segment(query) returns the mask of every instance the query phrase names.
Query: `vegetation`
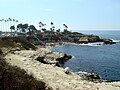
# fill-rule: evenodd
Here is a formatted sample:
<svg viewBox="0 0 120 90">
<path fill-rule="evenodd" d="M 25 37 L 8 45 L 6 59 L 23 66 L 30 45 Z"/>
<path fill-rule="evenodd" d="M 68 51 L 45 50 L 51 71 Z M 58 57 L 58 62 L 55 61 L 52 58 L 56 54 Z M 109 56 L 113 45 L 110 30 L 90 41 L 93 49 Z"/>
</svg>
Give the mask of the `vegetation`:
<svg viewBox="0 0 120 90">
<path fill-rule="evenodd" d="M 5 47 L 9 48 L 8 47 L 14 48 L 19 47 L 19 48 L 28 50 L 31 49 L 35 50 L 37 48 L 33 45 L 35 44 L 33 44 L 29 41 L 29 37 L 25 37 L 21 36 L 23 37 L 20 36 L 18 37 L 13 38 L 15 37 L 4 37 L 0 39 L 0 48 Z"/>
<path fill-rule="evenodd" d="M 1 48 L 5 47 L 3 48 L 10 48 L 8 47 L 13 48 L 18 47 L 17 43 L 19 43 L 20 46 L 19 47 L 23 49 L 27 49 L 31 48 L 35 49 L 36 47 L 28 41 L 28 38 L 24 37 L 15 37 L 17 38 L 11 37 L 4 37 L 0 39 L 0 90 L 52 90 L 52 88 L 51 87 L 47 87 L 45 83 L 46 82 L 41 81 L 37 81 L 32 75 L 28 75 L 26 71 L 22 70 L 19 68 L 15 66 L 12 66 L 7 63 L 6 62 L 4 58 L 4 55 L 1 49 Z"/>
<path fill-rule="evenodd" d="M 21 23 L 17 25 L 16 26 L 15 28 L 15 22 L 16 23 L 19 21 L 14 19 L 9 18 L 8 20 L 0 20 L 2 23 L 3 21 L 8 22 L 6 21 L 14 22 L 14 25 L 12 25 L 10 26 L 11 32 L 13 31 L 15 32 L 11 33 L 11 37 L 12 36 L 14 37 L 15 35 L 20 36 L 31 37 L 33 37 L 29 40 L 35 43 L 33 44 L 45 45 L 45 43 L 54 42 L 52 43 L 57 42 L 59 43 L 64 42 L 80 43 L 96 42 L 104 41 L 106 40 L 102 39 L 99 37 L 95 35 L 87 35 L 80 33 L 76 32 L 72 32 L 68 30 L 68 26 L 65 24 L 63 24 L 64 30 L 61 31 L 60 29 L 56 29 L 54 22 L 52 22 L 51 21 L 50 26 L 51 24 L 50 29 L 46 29 L 46 24 L 40 21 L 38 24 L 39 25 L 39 29 L 38 31 L 34 25 L 24 24 Z M 34 40 L 31 40 L 32 39 Z"/>
<path fill-rule="evenodd" d="M 19 68 L 15 66 L 10 66 L 7 62 L 6 64 L 4 57 L 3 59 L 2 55 L 0 55 L 0 90 L 52 90 L 52 88 L 48 87 L 49 88 L 45 88 L 47 87 L 45 83 L 42 81 L 38 81 L 31 75 L 29 75 L 25 72 L 27 71 L 22 70 Z"/>
</svg>

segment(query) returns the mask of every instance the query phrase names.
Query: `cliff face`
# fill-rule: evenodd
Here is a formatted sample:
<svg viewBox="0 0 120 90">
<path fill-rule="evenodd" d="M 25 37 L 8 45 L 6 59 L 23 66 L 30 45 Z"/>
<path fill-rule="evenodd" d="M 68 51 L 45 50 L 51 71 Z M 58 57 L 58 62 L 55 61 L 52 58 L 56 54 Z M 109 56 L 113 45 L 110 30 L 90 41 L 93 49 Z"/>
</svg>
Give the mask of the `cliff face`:
<svg viewBox="0 0 120 90">
<path fill-rule="evenodd" d="M 94 42 L 98 42 L 103 41 L 99 36 L 93 35 L 81 35 L 79 40 L 78 41 L 79 43 L 83 43 Z"/>
<path fill-rule="evenodd" d="M 78 41 L 78 43 L 86 43 L 99 42 L 103 42 L 103 44 L 116 44 L 116 42 L 114 42 L 110 39 L 102 38 L 98 36 L 94 35 L 81 35 Z"/>
</svg>

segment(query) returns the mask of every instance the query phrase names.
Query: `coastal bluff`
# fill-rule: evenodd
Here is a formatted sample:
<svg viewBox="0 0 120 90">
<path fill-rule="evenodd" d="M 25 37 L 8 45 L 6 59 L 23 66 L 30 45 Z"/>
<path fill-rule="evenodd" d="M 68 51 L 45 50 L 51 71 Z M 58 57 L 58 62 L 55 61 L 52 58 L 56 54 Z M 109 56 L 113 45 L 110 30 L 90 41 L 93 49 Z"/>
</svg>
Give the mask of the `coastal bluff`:
<svg viewBox="0 0 120 90">
<path fill-rule="evenodd" d="M 72 56 L 67 55 L 67 59 L 66 58 L 66 54 L 61 53 L 57 52 L 53 52 L 49 49 L 44 46 L 36 47 L 35 43 L 33 43 L 33 40 L 28 41 L 28 37 L 5 37 L 0 39 L 0 53 L 2 53 L 5 59 L 6 63 L 10 64 L 9 65 L 18 67 L 21 69 L 25 70 L 29 75 L 33 75 L 36 80 L 45 82 L 48 87 L 52 87 L 51 88 L 50 90 L 120 90 L 120 82 L 94 82 L 86 80 L 85 80 L 81 77 L 68 68 L 64 69 L 56 65 L 61 59 L 65 58 L 64 60 L 68 60 Z M 39 57 L 41 59 L 36 59 Z M 42 58 L 42 62 L 41 60 Z M 43 62 L 44 60 L 44 64 Z"/>
<path fill-rule="evenodd" d="M 116 44 L 116 42 L 113 42 L 113 40 L 100 37 L 96 35 L 92 35 L 82 34 L 84 35 L 80 35 L 80 37 L 77 43 L 86 43 L 84 44 L 90 43 L 99 42 L 103 42 L 103 44 Z"/>
<path fill-rule="evenodd" d="M 53 65 L 48 64 L 44 64 L 36 60 L 35 61 L 36 56 L 44 55 L 45 54 L 49 53 L 53 54 L 52 53 L 49 49 L 45 48 L 40 48 L 36 50 L 22 50 L 18 51 L 18 50 L 11 53 L 12 52 L 7 53 L 6 57 L 5 55 L 6 61 L 6 62 L 10 64 L 11 65 L 19 67 L 22 69 L 24 69 L 28 74 L 32 74 L 37 80 L 43 81 L 54 90 L 119 90 L 120 88 L 120 82 L 101 82 L 95 83 L 85 80 L 84 80 L 78 75 L 71 71 L 70 72 L 69 74 L 66 74 L 64 69 L 56 66 L 52 64 Z M 54 58 L 54 57 L 58 57 L 61 55 L 59 54 L 55 54 L 55 53 L 52 55 L 48 55 Z"/>
</svg>

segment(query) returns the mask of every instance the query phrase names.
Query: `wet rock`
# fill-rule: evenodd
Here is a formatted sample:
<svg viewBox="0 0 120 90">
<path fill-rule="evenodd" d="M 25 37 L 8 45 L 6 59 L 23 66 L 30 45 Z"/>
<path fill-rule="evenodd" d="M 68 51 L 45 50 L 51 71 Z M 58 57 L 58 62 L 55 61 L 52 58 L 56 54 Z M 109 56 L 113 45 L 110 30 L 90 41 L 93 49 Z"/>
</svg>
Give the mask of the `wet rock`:
<svg viewBox="0 0 120 90">
<path fill-rule="evenodd" d="M 62 66 L 60 67 L 64 66 L 64 63 L 73 57 L 70 55 L 64 54 L 63 56 L 56 59 L 56 61 L 58 61 L 60 66 Z"/>
<path fill-rule="evenodd" d="M 70 55 L 64 54 L 63 57 L 60 57 L 56 59 L 57 61 L 61 62 L 61 63 L 66 61 L 72 58 L 72 56 Z"/>
<path fill-rule="evenodd" d="M 104 44 L 115 44 L 117 43 L 112 41 L 114 40 L 108 40 L 110 39 L 106 40 L 105 39 Z"/>
<path fill-rule="evenodd" d="M 94 73 L 81 72 L 76 73 L 85 80 L 96 82 L 100 82 L 101 80 L 100 76 L 98 74 Z"/>
</svg>

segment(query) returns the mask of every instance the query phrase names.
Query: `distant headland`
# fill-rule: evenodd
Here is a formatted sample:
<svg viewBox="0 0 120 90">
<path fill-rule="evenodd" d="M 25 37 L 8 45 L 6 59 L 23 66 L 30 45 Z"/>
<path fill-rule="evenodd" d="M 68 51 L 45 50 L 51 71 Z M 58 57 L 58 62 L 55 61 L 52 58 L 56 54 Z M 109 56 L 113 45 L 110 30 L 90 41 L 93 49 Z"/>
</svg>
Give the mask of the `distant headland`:
<svg viewBox="0 0 120 90">
<path fill-rule="evenodd" d="M 45 45 L 47 43 L 57 43 L 62 44 L 64 42 L 78 43 L 79 44 L 83 43 L 85 44 L 95 42 L 103 42 L 103 44 L 115 44 L 115 42 L 114 42 L 110 39 L 108 39 L 102 38 L 96 35 L 92 35 L 82 34 L 83 33 L 69 31 L 68 26 L 65 24 L 63 24 L 64 30 L 61 30 L 59 27 L 57 30 L 53 22 L 50 23 L 51 27 L 48 29 L 46 29 L 46 24 L 45 24 L 42 22 L 38 22 L 39 28 L 40 29 L 35 29 L 37 28 L 33 25 L 19 23 L 19 21 L 14 19 L 9 18 L 7 19 L 1 19 L 0 22 L 1 23 L 0 28 L 1 28 L 0 37 L 16 37 L 20 36 L 24 37 L 23 36 L 28 38 L 33 44 L 34 41 L 34 44 L 39 45 Z"/>
</svg>

